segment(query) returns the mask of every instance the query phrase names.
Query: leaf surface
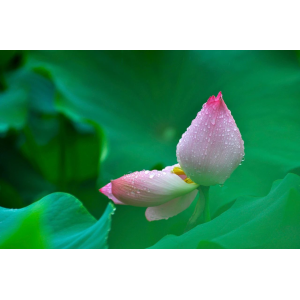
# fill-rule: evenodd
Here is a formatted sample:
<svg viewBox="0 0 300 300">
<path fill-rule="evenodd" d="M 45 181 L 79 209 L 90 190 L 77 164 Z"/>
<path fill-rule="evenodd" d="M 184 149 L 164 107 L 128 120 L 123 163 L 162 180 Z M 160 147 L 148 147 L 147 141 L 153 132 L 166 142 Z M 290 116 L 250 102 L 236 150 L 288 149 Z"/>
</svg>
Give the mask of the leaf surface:
<svg viewBox="0 0 300 300">
<path fill-rule="evenodd" d="M 0 230 L 1 234 L 0 243 L 1 247 L 18 248 L 41 248 L 45 247 L 56 248 L 107 248 L 107 239 L 111 223 L 111 216 L 114 210 L 113 204 L 109 204 L 100 219 L 96 220 L 86 209 L 79 200 L 71 195 L 64 193 L 53 193 L 26 207 L 19 209 L 12 209 L 0 208 Z"/>
</svg>

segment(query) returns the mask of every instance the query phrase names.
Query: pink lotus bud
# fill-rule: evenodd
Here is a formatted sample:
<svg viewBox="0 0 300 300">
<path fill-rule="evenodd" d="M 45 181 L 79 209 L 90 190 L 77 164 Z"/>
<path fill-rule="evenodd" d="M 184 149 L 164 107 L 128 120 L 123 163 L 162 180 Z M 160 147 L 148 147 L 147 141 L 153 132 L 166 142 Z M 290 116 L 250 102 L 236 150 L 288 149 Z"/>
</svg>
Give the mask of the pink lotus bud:
<svg viewBox="0 0 300 300">
<path fill-rule="evenodd" d="M 202 109 L 179 141 L 176 152 L 178 161 L 181 167 L 189 178 L 199 185 L 208 186 L 218 184 L 223 184 L 235 169 L 242 161 L 244 154 L 244 144 L 239 130 L 233 118 L 224 101 L 220 92 L 217 97 L 213 96 L 208 99 L 207 103 L 204 104 Z"/>
</svg>

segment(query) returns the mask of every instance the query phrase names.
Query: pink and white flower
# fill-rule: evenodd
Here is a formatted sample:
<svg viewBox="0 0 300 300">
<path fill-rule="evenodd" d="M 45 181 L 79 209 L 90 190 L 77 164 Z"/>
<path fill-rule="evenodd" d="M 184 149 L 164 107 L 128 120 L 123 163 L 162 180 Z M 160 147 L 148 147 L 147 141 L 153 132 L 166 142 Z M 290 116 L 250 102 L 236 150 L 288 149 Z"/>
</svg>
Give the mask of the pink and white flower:
<svg viewBox="0 0 300 300">
<path fill-rule="evenodd" d="M 178 144 L 176 153 L 179 164 L 167 167 L 161 171 L 143 171 L 131 173 L 112 181 L 99 190 L 116 204 L 129 205 L 147 207 L 146 212 L 146 218 L 150 221 L 163 219 L 167 219 L 178 214 L 189 207 L 197 195 L 198 190 L 202 186 L 208 186 L 218 184 L 223 184 L 242 160 L 244 155 L 244 142 L 233 118 L 224 101 L 220 92 L 217 97 L 214 96 L 210 97 L 187 130 L 183 135 Z"/>
<path fill-rule="evenodd" d="M 241 162 L 244 156 L 244 143 L 239 130 L 235 122 L 222 97 L 221 91 L 216 98 L 215 96 L 210 97 L 187 130 L 183 135 L 178 144 L 176 153 L 178 161 L 184 171 L 192 180 L 200 185 L 209 186 L 219 184 L 223 184 L 226 180 Z"/>
</svg>

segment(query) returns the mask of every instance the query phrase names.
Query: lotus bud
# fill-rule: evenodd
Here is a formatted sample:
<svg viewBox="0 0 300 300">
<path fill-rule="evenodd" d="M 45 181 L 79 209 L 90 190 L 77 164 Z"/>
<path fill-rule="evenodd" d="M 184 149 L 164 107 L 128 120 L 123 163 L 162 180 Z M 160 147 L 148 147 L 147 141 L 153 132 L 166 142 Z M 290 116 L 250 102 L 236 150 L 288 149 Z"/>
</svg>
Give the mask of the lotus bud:
<svg viewBox="0 0 300 300">
<path fill-rule="evenodd" d="M 178 144 L 176 153 L 179 164 L 188 177 L 197 184 L 205 186 L 209 186 L 219 184 L 223 184 L 241 162 L 244 156 L 244 143 L 239 130 L 231 114 L 226 105 L 220 92 L 217 97 L 211 96 L 183 135 Z"/>
</svg>

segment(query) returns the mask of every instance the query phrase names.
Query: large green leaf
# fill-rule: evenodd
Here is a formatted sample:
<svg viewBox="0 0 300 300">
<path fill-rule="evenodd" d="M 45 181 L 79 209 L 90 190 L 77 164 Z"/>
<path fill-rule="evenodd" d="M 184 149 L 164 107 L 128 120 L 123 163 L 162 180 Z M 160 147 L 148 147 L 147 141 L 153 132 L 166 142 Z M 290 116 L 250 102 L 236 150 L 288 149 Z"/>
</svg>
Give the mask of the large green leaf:
<svg viewBox="0 0 300 300">
<path fill-rule="evenodd" d="M 18 209 L 8 209 L 0 207 L 0 247 L 13 248 L 41 248 L 45 247 L 56 248 L 107 248 L 107 239 L 110 228 L 111 220 L 111 216 L 114 210 L 113 204 L 109 204 L 101 218 L 97 221 L 85 208 L 80 201 L 71 195 L 64 193 L 53 193 L 30 205 L 24 208 Z"/>
<path fill-rule="evenodd" d="M 11 209 L 4 209 L 0 207 L 0 248 L 13 249 L 40 249 L 49 247 L 49 238 L 48 233 L 45 229 L 42 223 L 42 216 L 45 210 L 45 203 L 37 203 L 34 209 L 28 210 L 25 212 L 21 210 Z"/>
<path fill-rule="evenodd" d="M 274 183 L 268 195 L 264 197 L 242 197 L 238 198 L 231 208 L 213 220 L 207 223 L 199 225 L 190 231 L 180 236 L 168 235 L 151 248 L 257 248 L 299 248 L 300 246 L 300 177 L 294 174 L 288 174 L 283 180 L 279 180 Z"/>
<path fill-rule="evenodd" d="M 176 162 L 175 150 L 177 142 L 210 95 L 215 94 L 222 90 L 224 98 L 236 121 L 245 142 L 246 161 L 233 174 L 222 188 L 218 186 L 211 188 L 211 207 L 213 215 L 222 206 L 243 195 L 261 196 L 267 193 L 273 181 L 284 176 L 288 171 L 300 166 L 299 150 L 300 106 L 300 66 L 295 52 L 259 51 L 158 51 L 154 52 L 140 51 L 100 51 L 96 52 L 74 51 L 61 51 L 37 52 L 29 53 L 28 69 L 43 67 L 49 71 L 56 87 L 63 96 L 57 105 L 64 111 L 94 120 L 103 126 L 108 138 L 109 150 L 106 161 L 103 165 L 99 187 L 111 179 L 121 176 L 130 171 L 149 169 L 158 163 L 169 165 Z M 143 219 L 144 209 L 136 208 L 119 207 L 115 216 L 117 229 L 112 231 L 111 239 L 114 247 L 133 247 L 150 246 L 153 240 L 148 238 L 151 227 L 159 228 L 172 227 L 172 219 L 167 224 L 160 222 L 161 226 L 138 222 Z M 187 216 L 184 212 L 176 222 L 184 222 Z M 118 229 L 122 227 L 123 235 L 119 236 Z"/>
</svg>

